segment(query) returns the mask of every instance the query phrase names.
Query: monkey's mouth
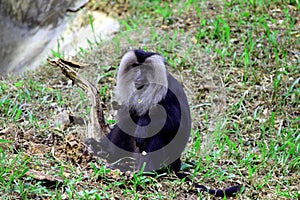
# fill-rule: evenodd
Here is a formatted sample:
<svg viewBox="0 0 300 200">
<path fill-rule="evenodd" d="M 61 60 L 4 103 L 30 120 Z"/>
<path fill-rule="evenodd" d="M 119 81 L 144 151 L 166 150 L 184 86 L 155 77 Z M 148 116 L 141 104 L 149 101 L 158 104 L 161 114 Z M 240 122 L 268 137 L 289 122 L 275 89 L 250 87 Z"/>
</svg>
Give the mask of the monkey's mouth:
<svg viewBox="0 0 300 200">
<path fill-rule="evenodd" d="M 143 80 L 141 81 L 135 81 L 134 85 L 135 83 L 135 88 L 138 90 L 140 90 L 144 88 L 147 83 L 145 83 L 147 82 Z"/>
<path fill-rule="evenodd" d="M 140 89 L 144 88 L 144 85 L 139 85 L 135 84 L 137 85 L 135 86 L 137 90 L 142 90 Z"/>
</svg>

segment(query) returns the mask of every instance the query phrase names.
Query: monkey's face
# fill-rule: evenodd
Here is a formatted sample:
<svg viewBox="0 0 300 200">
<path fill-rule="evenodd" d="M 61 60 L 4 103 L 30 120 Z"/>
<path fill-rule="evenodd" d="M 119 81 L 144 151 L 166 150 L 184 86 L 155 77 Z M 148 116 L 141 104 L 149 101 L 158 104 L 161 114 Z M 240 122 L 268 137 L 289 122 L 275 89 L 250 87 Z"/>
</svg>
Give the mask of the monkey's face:
<svg viewBox="0 0 300 200">
<path fill-rule="evenodd" d="M 146 90 L 149 85 L 149 83 L 153 82 L 153 72 L 154 74 L 152 67 L 150 66 L 138 64 L 138 65 L 133 68 L 134 78 L 134 85 L 136 89 L 141 91 L 142 90 Z"/>
<path fill-rule="evenodd" d="M 118 73 L 117 78 L 117 84 L 116 93 L 117 97 L 121 102 L 125 106 L 136 109 L 140 114 L 145 113 L 145 111 L 149 110 L 151 106 L 156 104 L 166 95 L 168 87 L 168 83 L 167 72 L 165 64 L 165 59 L 160 55 L 152 53 L 142 52 L 142 54 L 140 50 L 138 52 L 134 51 L 130 51 L 125 54 L 122 59 L 120 64 Z"/>
</svg>

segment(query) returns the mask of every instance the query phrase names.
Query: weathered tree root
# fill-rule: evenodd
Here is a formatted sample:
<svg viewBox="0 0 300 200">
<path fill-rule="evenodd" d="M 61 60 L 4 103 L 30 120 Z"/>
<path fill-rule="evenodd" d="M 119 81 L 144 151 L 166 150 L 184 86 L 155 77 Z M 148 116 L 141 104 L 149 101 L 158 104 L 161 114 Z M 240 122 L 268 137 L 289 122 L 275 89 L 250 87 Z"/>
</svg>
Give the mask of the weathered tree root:
<svg viewBox="0 0 300 200">
<path fill-rule="evenodd" d="M 99 93 L 95 86 L 88 81 L 81 77 L 78 72 L 75 71 L 74 68 L 79 69 L 83 69 L 86 65 L 78 63 L 72 61 L 68 61 L 60 58 L 52 59 L 47 58 L 47 60 L 50 65 L 60 67 L 61 70 L 64 75 L 75 83 L 87 93 L 90 98 L 90 100 L 92 104 L 89 121 L 87 128 L 87 133 L 86 138 L 92 138 L 99 141 L 102 136 L 103 136 L 109 132 L 109 127 L 105 121 Z"/>
</svg>

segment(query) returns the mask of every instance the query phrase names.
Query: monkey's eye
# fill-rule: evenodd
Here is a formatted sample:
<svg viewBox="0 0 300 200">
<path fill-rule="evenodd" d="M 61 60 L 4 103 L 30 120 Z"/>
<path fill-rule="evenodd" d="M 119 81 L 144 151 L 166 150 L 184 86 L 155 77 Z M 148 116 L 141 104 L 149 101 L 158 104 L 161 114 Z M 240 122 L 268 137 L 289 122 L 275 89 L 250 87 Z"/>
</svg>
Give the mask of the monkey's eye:
<svg viewBox="0 0 300 200">
<path fill-rule="evenodd" d="M 133 68 L 141 65 L 139 64 L 141 63 L 133 63 L 132 66 Z"/>
</svg>

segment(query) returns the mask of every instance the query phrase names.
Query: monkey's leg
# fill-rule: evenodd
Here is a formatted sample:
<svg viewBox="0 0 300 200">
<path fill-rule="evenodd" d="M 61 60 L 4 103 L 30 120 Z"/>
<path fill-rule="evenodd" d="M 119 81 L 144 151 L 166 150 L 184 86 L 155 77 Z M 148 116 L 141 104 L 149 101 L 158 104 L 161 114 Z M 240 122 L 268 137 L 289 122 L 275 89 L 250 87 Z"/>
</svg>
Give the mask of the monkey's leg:
<svg viewBox="0 0 300 200">
<path fill-rule="evenodd" d="M 158 170 L 165 167 L 169 165 L 170 164 L 165 162 L 167 162 L 167 156 L 163 147 L 165 146 L 164 141 L 163 139 L 156 135 L 150 138 L 144 140 L 144 149 L 141 149 L 141 152 L 138 161 L 138 168 L 140 169 L 142 168 L 144 163 L 146 164 L 144 171 L 149 171 Z"/>
</svg>

